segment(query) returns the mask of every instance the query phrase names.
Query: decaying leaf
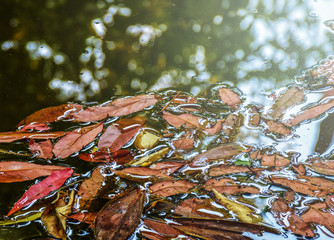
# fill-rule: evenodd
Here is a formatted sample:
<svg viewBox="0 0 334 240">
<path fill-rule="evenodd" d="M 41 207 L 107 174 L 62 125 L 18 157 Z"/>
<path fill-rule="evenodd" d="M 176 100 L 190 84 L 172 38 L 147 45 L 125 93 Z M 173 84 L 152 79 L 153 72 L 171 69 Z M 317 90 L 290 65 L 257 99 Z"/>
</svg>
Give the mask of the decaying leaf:
<svg viewBox="0 0 334 240">
<path fill-rule="evenodd" d="M 158 101 L 155 95 L 138 95 L 138 96 L 126 98 L 121 98 L 100 106 L 89 107 L 77 113 L 71 114 L 70 118 L 76 121 L 81 122 L 85 122 L 98 121 L 104 119 L 108 117 L 117 116 L 122 116 L 130 114 L 141 110 L 157 103 Z"/>
<path fill-rule="evenodd" d="M 251 106 L 249 109 L 249 120 L 248 120 L 250 125 L 255 127 L 259 126 L 261 118 L 260 119 L 260 114 L 258 109 L 259 108 L 255 106 Z"/>
<path fill-rule="evenodd" d="M 334 176 L 334 161 L 332 160 L 320 160 L 316 161 L 312 161 L 310 164 L 306 165 L 316 172 L 321 174 Z"/>
<path fill-rule="evenodd" d="M 43 212 L 41 211 L 37 211 L 39 212 L 30 212 L 27 214 L 22 215 L 24 216 L 17 216 L 13 218 L 9 219 L 5 219 L 0 221 L 0 226 L 12 225 L 21 223 L 30 222 L 28 221 L 33 221 L 40 218 Z"/>
<path fill-rule="evenodd" d="M 278 220 L 280 224 L 284 226 L 288 229 L 292 231 L 293 233 L 302 235 L 308 237 L 314 237 L 315 235 L 311 228 L 298 216 L 295 213 L 293 209 L 289 207 L 287 203 L 281 198 L 278 198 L 271 202 L 271 210 Z"/>
<path fill-rule="evenodd" d="M 214 126 L 207 128 L 204 130 L 205 132 L 211 135 L 213 135 L 219 132 L 220 130 L 221 132 L 223 122 L 225 121 L 221 120 L 218 120 L 215 124 Z"/>
<path fill-rule="evenodd" d="M 48 139 L 44 141 L 39 142 L 35 142 L 32 138 L 29 143 L 29 148 L 32 153 L 37 155 L 40 158 L 46 159 L 50 159 L 53 157 L 53 153 L 52 151 L 53 147 L 52 142 Z"/>
<path fill-rule="evenodd" d="M 129 163 L 128 164 L 128 165 L 137 166 L 147 166 L 165 157 L 169 151 L 169 148 L 167 147 L 165 147 L 156 152 L 150 154 L 144 157 L 137 159 L 135 159 Z"/>
<path fill-rule="evenodd" d="M 248 167 L 244 166 L 240 166 L 223 164 L 224 165 L 218 165 L 220 166 L 210 168 L 208 174 L 211 177 L 215 177 L 227 174 L 238 173 L 242 173 L 251 172 L 253 173 L 256 172 L 264 170 L 259 168 L 255 169 L 252 169 Z"/>
<path fill-rule="evenodd" d="M 204 120 L 204 119 L 198 116 L 196 116 L 192 114 L 187 113 L 178 115 L 175 115 L 171 113 L 167 112 L 163 112 L 163 118 L 171 125 L 177 128 L 179 128 L 182 126 L 184 126 L 186 128 L 199 128 L 203 126 Z"/>
<path fill-rule="evenodd" d="M 23 126 L 24 127 L 19 127 L 18 131 L 23 131 L 21 132 L 29 131 L 27 132 L 32 131 L 38 131 L 40 132 L 49 130 L 50 128 L 47 124 L 43 123 L 31 123 L 31 124 Z"/>
<path fill-rule="evenodd" d="M 87 145 L 94 140 L 97 135 L 101 132 L 103 127 L 103 123 L 100 123 L 92 125 L 85 127 L 69 132 L 57 142 L 54 146 L 53 152 L 57 158 L 65 158 L 76 152 L 81 150 L 83 147 Z"/>
<path fill-rule="evenodd" d="M 174 178 L 172 177 L 160 172 L 159 170 L 152 169 L 144 167 L 130 167 L 122 170 L 117 170 L 113 171 L 115 174 L 123 178 L 133 181 L 140 182 L 144 182 L 162 180 L 170 180 Z"/>
<path fill-rule="evenodd" d="M 63 119 L 67 117 L 67 115 L 72 114 L 79 111 L 83 109 L 82 105 L 76 104 L 65 104 L 57 106 L 51 107 L 50 107 L 39 110 L 30 115 L 21 121 L 18 125 L 18 127 L 24 125 L 28 125 L 35 122 L 38 123 L 50 123 Z"/>
<path fill-rule="evenodd" d="M 50 192 L 55 190 L 62 186 L 68 178 L 72 175 L 73 171 L 71 168 L 64 168 L 66 169 L 58 170 L 53 172 L 46 178 L 40 182 L 30 187 L 23 195 L 14 205 L 7 215 L 8 216 L 31 203 L 36 200 L 48 195 Z"/>
<path fill-rule="evenodd" d="M 100 239 L 107 240 L 105 239 L 125 240 L 129 237 L 136 228 L 139 223 L 142 213 L 144 205 L 144 193 L 138 190 L 134 190 L 124 195 L 116 198 L 108 202 L 98 214 L 95 220 L 95 233 L 96 239 Z"/>
<path fill-rule="evenodd" d="M 216 189 L 219 193 L 231 194 L 242 193 L 242 192 L 256 194 L 260 193 L 260 190 L 256 187 L 252 186 L 248 186 L 245 184 L 237 183 L 231 179 L 225 178 L 218 178 L 220 179 L 212 178 L 214 179 L 210 179 L 205 183 L 204 188 L 208 191 L 212 191 L 212 189 Z"/>
<path fill-rule="evenodd" d="M 19 140 L 26 139 L 52 139 L 60 137 L 64 135 L 66 133 L 62 131 L 56 132 L 24 132 L 12 131 L 10 132 L 1 132 L 0 135 L 0 143 L 8 143 Z"/>
<path fill-rule="evenodd" d="M 242 102 L 238 95 L 233 91 L 227 88 L 220 88 L 219 90 L 219 94 L 222 101 L 228 106 L 233 107 L 231 108 L 236 108 L 236 106 L 241 104 Z"/>
<path fill-rule="evenodd" d="M 156 183 L 149 187 L 152 192 L 152 194 L 159 195 L 163 197 L 167 197 L 173 195 L 175 195 L 181 193 L 185 193 L 196 186 L 196 184 L 183 180 L 168 180 L 164 181 Z"/>
<path fill-rule="evenodd" d="M 0 182 L 2 183 L 19 182 L 31 180 L 42 176 L 47 176 L 51 174 L 52 172 L 60 170 L 69 169 L 64 167 L 59 166 L 47 165 L 41 165 L 27 162 L 9 161 L 3 161 L 1 162 L 0 163 Z"/>
<path fill-rule="evenodd" d="M 232 158 L 237 155 L 243 151 L 243 148 L 239 145 L 235 143 L 226 143 L 228 144 L 223 144 L 215 148 L 213 148 L 207 151 L 196 156 L 189 164 L 190 167 L 199 167 L 206 166 L 207 164 L 216 160 L 226 160 Z"/>
<path fill-rule="evenodd" d="M 291 87 L 277 98 L 275 102 L 269 111 L 270 116 L 274 118 L 274 119 L 278 119 L 282 118 L 287 109 L 288 109 L 293 106 L 300 104 L 303 100 L 305 95 L 304 89 L 301 89 L 297 87 Z"/>
</svg>

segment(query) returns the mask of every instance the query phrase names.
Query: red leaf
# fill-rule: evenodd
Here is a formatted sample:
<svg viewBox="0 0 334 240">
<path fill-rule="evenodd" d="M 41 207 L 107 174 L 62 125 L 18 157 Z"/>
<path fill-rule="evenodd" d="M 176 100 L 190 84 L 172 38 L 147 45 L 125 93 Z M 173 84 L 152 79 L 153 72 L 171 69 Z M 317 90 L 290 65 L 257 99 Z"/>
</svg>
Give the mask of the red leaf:
<svg viewBox="0 0 334 240">
<path fill-rule="evenodd" d="M 82 105 L 76 104 L 63 104 L 63 105 L 45 108 L 35 112 L 24 119 L 17 126 L 28 125 L 34 122 L 39 123 L 49 123 L 54 122 L 60 120 L 64 118 L 71 113 L 80 111 L 82 109 Z"/>
<path fill-rule="evenodd" d="M 103 123 L 100 123 L 92 125 L 85 127 L 69 132 L 57 142 L 54 146 L 53 152 L 57 158 L 65 158 L 76 152 L 80 150 L 94 140 L 97 135 L 102 131 L 103 127 Z"/>
<path fill-rule="evenodd" d="M 167 180 L 165 181 L 164 181 L 156 183 L 149 187 L 151 190 L 153 195 L 154 194 L 159 195 L 163 197 L 167 197 L 173 195 L 175 195 L 181 193 L 185 193 L 189 191 L 192 188 L 196 186 L 196 184 L 183 180 Z"/>
<path fill-rule="evenodd" d="M 41 165 L 32 163 L 25 162 L 9 161 L 3 161 L 1 162 L 0 163 L 0 182 L 4 183 L 15 182 L 19 182 L 26 181 L 34 179 L 38 177 L 50 175 L 52 172 L 64 169 L 68 169 L 67 168 L 58 166 Z"/>
<path fill-rule="evenodd" d="M 98 152 L 88 153 L 80 153 L 78 156 L 80 159 L 89 162 L 104 162 L 106 163 L 111 161 L 111 157 L 109 153 L 102 151 L 96 151 Z"/>
<path fill-rule="evenodd" d="M 83 213 L 76 213 L 68 216 L 68 218 L 77 220 L 78 221 L 88 224 L 92 224 L 94 221 L 98 213 L 99 212 L 85 212 Z"/>
<path fill-rule="evenodd" d="M 112 156 L 114 161 L 118 164 L 124 164 L 129 162 L 134 159 L 134 155 L 131 151 L 127 150 L 118 150 L 114 152 L 113 151 Z"/>
<path fill-rule="evenodd" d="M 242 102 L 238 95 L 239 94 L 237 94 L 231 90 L 227 88 L 220 88 L 219 90 L 219 94 L 222 101 L 227 105 L 233 108 L 236 108 L 236 106 L 241 104 Z"/>
<path fill-rule="evenodd" d="M 97 121 L 113 116 L 122 116 L 130 114 L 135 112 L 140 111 L 149 106 L 156 104 L 158 101 L 155 95 L 138 95 L 138 96 L 126 98 L 118 99 L 112 102 L 105 104 L 101 106 L 89 107 L 78 113 L 75 113 L 69 117 L 73 118 L 75 121 L 84 122 Z"/>
<path fill-rule="evenodd" d="M 193 149 L 194 145 L 194 140 L 193 138 L 183 137 L 183 138 L 176 140 L 173 141 L 173 146 L 174 144 L 175 148 L 185 150 Z"/>
<path fill-rule="evenodd" d="M 38 199 L 47 196 L 50 192 L 55 190 L 62 186 L 68 178 L 72 175 L 73 171 L 71 168 L 65 168 L 65 169 L 52 172 L 49 176 L 40 182 L 36 184 L 31 186 L 15 204 L 12 209 L 11 209 L 7 215 L 8 216 Z"/>
<path fill-rule="evenodd" d="M 27 125 L 22 128 L 21 128 L 18 130 L 23 132 L 26 131 L 45 131 L 50 129 L 50 128 L 47 124 L 43 123 L 33 123 L 28 125 Z"/>
<path fill-rule="evenodd" d="M 32 153 L 35 154 L 40 158 L 46 159 L 50 159 L 54 156 L 53 155 L 52 151 L 53 147 L 52 143 L 49 139 L 44 141 L 38 142 L 38 143 L 31 139 L 29 143 L 29 148 Z"/>
<path fill-rule="evenodd" d="M 66 133 L 62 131 L 56 132 L 47 132 L 43 133 L 29 132 L 20 132 L 12 131 L 10 132 L 1 132 L 0 135 L 0 142 L 7 143 L 12 142 L 17 140 L 28 139 L 52 139 L 60 137 L 64 135 Z"/>
<path fill-rule="evenodd" d="M 141 216 L 143 211 L 144 203 L 144 193 L 138 190 L 135 190 L 125 195 L 122 195 L 114 199 L 107 203 L 99 213 L 95 220 L 95 235 L 96 239 L 122 240 L 126 240 L 132 233 L 137 227 L 140 221 Z"/>
<path fill-rule="evenodd" d="M 187 128 L 192 128 L 201 127 L 203 124 L 204 119 L 203 119 L 200 117 L 188 113 L 177 115 L 172 114 L 168 112 L 163 112 L 163 118 L 171 125 L 177 128 L 179 128 L 184 125 Z"/>
</svg>

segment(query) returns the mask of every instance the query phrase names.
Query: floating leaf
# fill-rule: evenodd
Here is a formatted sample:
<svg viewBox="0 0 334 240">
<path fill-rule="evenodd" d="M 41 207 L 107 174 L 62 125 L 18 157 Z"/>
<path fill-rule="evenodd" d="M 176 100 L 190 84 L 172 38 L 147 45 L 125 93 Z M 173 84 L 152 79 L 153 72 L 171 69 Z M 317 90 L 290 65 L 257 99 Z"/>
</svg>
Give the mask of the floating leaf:
<svg viewBox="0 0 334 240">
<path fill-rule="evenodd" d="M 238 113 L 231 113 L 226 119 L 223 124 L 222 128 L 222 132 L 230 139 L 236 135 L 239 131 L 239 127 L 242 125 L 243 121 L 243 117 Z"/>
<path fill-rule="evenodd" d="M 158 142 L 160 138 L 160 137 L 147 131 L 141 131 L 143 132 L 139 133 L 135 140 L 134 145 L 137 149 L 152 149 Z"/>
<path fill-rule="evenodd" d="M 308 168 L 309 167 L 316 172 L 321 174 L 334 176 L 334 160 L 321 160 L 317 161 L 313 161 L 312 163 L 308 164 Z"/>
<path fill-rule="evenodd" d="M 212 135 L 213 135 L 219 132 L 220 130 L 221 132 L 223 120 L 218 120 L 214 126 L 210 128 L 206 128 L 204 131 L 209 134 Z"/>
<path fill-rule="evenodd" d="M 206 182 L 204 186 L 206 190 L 211 191 L 212 189 L 216 189 L 219 193 L 232 194 L 243 192 L 249 193 L 256 194 L 260 193 L 259 189 L 253 186 L 248 186 L 244 184 L 237 183 L 231 179 L 224 178 L 220 178 L 218 179 L 210 179 Z"/>
<path fill-rule="evenodd" d="M 89 162 L 104 162 L 106 163 L 111 161 L 111 158 L 110 153 L 103 151 L 96 151 L 98 152 L 88 153 L 80 153 L 78 156 L 80 159 Z"/>
<path fill-rule="evenodd" d="M 193 138 L 183 137 L 183 138 L 176 140 L 173 141 L 173 146 L 174 144 L 175 148 L 183 150 L 187 150 L 195 148 L 194 147 L 194 140 Z"/>
<path fill-rule="evenodd" d="M 19 128 L 19 131 L 25 132 L 26 131 L 45 131 L 50 129 L 50 128 L 47 124 L 43 123 L 32 123 L 30 124 L 25 126 L 21 128 Z"/>
<path fill-rule="evenodd" d="M 109 103 L 99 106 L 89 107 L 80 112 L 72 114 L 70 117 L 76 121 L 81 122 L 99 121 L 108 117 L 117 116 L 122 116 L 130 114 L 141 110 L 157 103 L 158 101 L 155 95 L 139 95 L 134 97 L 124 98 L 117 99 Z"/>
<path fill-rule="evenodd" d="M 153 164 L 149 167 L 152 169 L 155 169 L 160 171 L 162 173 L 169 175 L 173 173 L 186 164 L 184 163 L 186 162 L 158 162 Z"/>
<path fill-rule="evenodd" d="M 273 121 L 274 120 L 263 119 L 263 120 L 266 124 L 268 126 L 267 130 L 271 132 L 279 135 L 283 137 L 284 137 L 291 134 L 291 130 L 283 124 L 279 122 Z"/>
<path fill-rule="evenodd" d="M 308 237 L 313 237 L 315 236 L 312 230 L 300 217 L 295 214 L 294 210 L 290 208 L 287 204 L 282 198 L 278 198 L 271 202 L 271 210 L 273 213 L 277 218 L 280 224 L 284 226 L 288 229 L 292 231 L 293 233 L 302 235 Z"/>
<path fill-rule="evenodd" d="M 74 219 L 83 223 L 90 224 L 92 224 L 94 221 L 98 213 L 99 212 L 85 212 L 81 213 L 76 213 L 68 216 L 68 218 L 73 219 Z"/>
<path fill-rule="evenodd" d="M 47 165 L 41 165 L 27 162 L 9 161 L 4 161 L 0 162 L 0 182 L 4 183 L 19 182 L 31 180 L 42 176 L 47 176 L 54 172 L 55 171 L 67 169 L 69 168 L 67 168 L 59 166 Z"/>
<path fill-rule="evenodd" d="M 183 180 L 167 180 L 165 181 L 164 181 L 156 183 L 149 187 L 153 194 L 159 195 L 163 197 L 167 197 L 173 195 L 175 195 L 181 193 L 185 193 L 196 186 L 196 184 Z"/>
<path fill-rule="evenodd" d="M 67 117 L 67 115 L 72 114 L 81 110 L 82 110 L 82 105 L 76 104 L 64 104 L 62 105 L 45 108 L 35 112 L 24 119 L 17 126 L 28 125 L 35 122 L 38 123 L 51 123 L 62 119 Z"/>
<path fill-rule="evenodd" d="M 282 94 L 279 97 L 275 102 L 269 111 L 271 117 L 276 118 L 274 119 L 279 119 L 284 116 L 285 111 L 291 107 L 299 104 L 303 101 L 305 94 L 304 89 L 301 89 L 297 87 L 291 87 L 286 91 Z"/>
<path fill-rule="evenodd" d="M 136 229 L 141 217 L 143 211 L 144 203 L 144 193 L 138 190 L 133 190 L 135 191 L 130 192 L 125 195 L 122 195 L 108 202 L 98 214 L 95 220 L 95 233 L 96 239 L 105 239 L 126 240 L 132 233 Z"/>
<path fill-rule="evenodd" d="M 260 153 L 259 149 L 258 151 L 252 153 L 251 155 L 251 159 L 254 159 L 261 160 L 261 164 L 262 166 L 277 167 L 282 167 L 286 166 L 290 164 L 290 160 L 288 157 L 284 157 L 284 156 L 278 153 L 274 152 L 274 153 L 269 155 L 268 153 Z"/>
<path fill-rule="evenodd" d="M 223 144 L 218 147 L 214 148 L 211 149 L 206 152 L 200 154 L 195 157 L 189 164 L 190 167 L 199 167 L 206 166 L 207 164 L 216 160 L 226 160 L 232 158 L 237 155 L 243 151 L 243 148 L 239 145 L 235 143 L 229 143 L 227 144 Z"/>
<path fill-rule="evenodd" d="M 264 169 L 252 169 L 248 167 L 244 166 L 240 166 L 230 165 L 223 164 L 216 167 L 213 167 L 209 169 L 209 173 L 208 173 L 210 177 L 215 177 L 227 174 L 237 173 L 250 172 L 261 171 Z"/>
<path fill-rule="evenodd" d="M 52 139 L 60 137 L 64 135 L 66 133 L 62 131 L 56 132 L 47 132 L 43 133 L 29 132 L 20 132 L 12 131 L 10 132 L 1 132 L 0 135 L 0 143 L 9 143 L 17 140 L 28 139 Z"/>
<path fill-rule="evenodd" d="M 173 177 L 167 175 L 162 173 L 158 170 L 142 167 L 131 167 L 121 170 L 117 170 L 113 171 L 115 174 L 121 177 L 132 181 L 141 182 L 156 181 L 160 179 L 160 180 L 173 179 Z"/>
<path fill-rule="evenodd" d="M 13 218 L 14 219 L 7 219 L 0 221 L 0 226 L 12 225 L 26 222 L 33 221 L 40 218 L 43 212 L 44 211 L 40 211 L 36 212 L 29 212 L 29 213 L 22 216 L 18 216 Z"/>
<path fill-rule="evenodd" d="M 167 147 L 165 147 L 156 152 L 150 154 L 146 156 L 139 159 L 136 159 L 129 163 L 128 165 L 137 166 L 147 166 L 154 162 L 155 162 L 165 157 L 169 151 L 169 148 Z"/>
<path fill-rule="evenodd" d="M 194 114 L 184 113 L 186 114 L 175 115 L 171 113 L 167 112 L 163 112 L 163 118 L 171 125 L 177 128 L 179 128 L 184 125 L 186 129 L 187 128 L 195 128 L 203 126 L 204 121 L 201 117 L 193 115 Z"/>
<path fill-rule="evenodd" d="M 238 95 L 233 91 L 227 88 L 220 88 L 219 90 L 219 94 L 222 101 L 228 106 L 233 107 L 231 108 L 236 108 L 236 106 L 241 104 L 242 102 Z"/>
<path fill-rule="evenodd" d="M 246 223 L 256 223 L 262 221 L 262 217 L 256 214 L 255 214 L 254 210 L 253 210 L 245 205 L 237 202 L 235 200 L 231 200 L 227 198 L 214 189 L 211 189 L 219 203 L 221 204 L 229 210 L 233 212 L 237 215 L 238 219 Z"/>
<path fill-rule="evenodd" d="M 260 122 L 260 114 L 258 108 L 254 106 L 251 106 L 249 109 L 249 123 L 251 126 L 255 126 L 255 127 L 259 126 Z"/>
<path fill-rule="evenodd" d="M 44 141 L 39 142 L 35 142 L 32 138 L 29 143 L 29 148 L 32 153 L 37 155 L 40 158 L 46 159 L 50 159 L 53 157 L 53 153 L 52 151 L 53 147 L 52 143 L 49 139 Z"/>
<path fill-rule="evenodd" d="M 334 99 L 330 99 L 332 100 L 324 101 L 322 102 L 317 105 L 310 107 L 306 109 L 300 113 L 296 115 L 291 119 L 285 122 L 284 124 L 291 127 L 296 125 L 300 123 L 305 120 L 309 120 L 314 118 L 324 113 L 334 107 Z"/>
<path fill-rule="evenodd" d="M 73 171 L 71 168 L 64 168 L 66 169 L 58 170 L 53 172 L 46 178 L 40 182 L 30 187 L 16 203 L 6 216 L 8 216 L 38 199 L 48 195 L 50 192 L 55 190 L 62 186 L 68 178 L 72 175 Z"/>
<path fill-rule="evenodd" d="M 53 152 L 57 158 L 65 158 L 76 152 L 80 150 L 94 140 L 97 135 L 101 132 L 103 127 L 103 123 L 100 123 L 92 125 L 85 127 L 69 132 L 57 142 L 54 146 Z"/>
</svg>

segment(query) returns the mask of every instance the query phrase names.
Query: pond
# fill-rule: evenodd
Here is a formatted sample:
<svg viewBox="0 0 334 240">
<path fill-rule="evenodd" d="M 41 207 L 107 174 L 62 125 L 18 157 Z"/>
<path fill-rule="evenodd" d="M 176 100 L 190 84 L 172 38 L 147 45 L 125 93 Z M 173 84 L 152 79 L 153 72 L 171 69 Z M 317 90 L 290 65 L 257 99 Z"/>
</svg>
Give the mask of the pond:
<svg viewBox="0 0 334 240">
<path fill-rule="evenodd" d="M 331 84 L 308 82 L 311 69 L 330 61 L 334 52 L 334 1 L 328 0 L 307 1 L 297 0 L 251 0 L 245 1 L 219 0 L 144 0 L 140 1 L 114 0 L 77 0 L 15 1 L 5 0 L 1 2 L 0 51 L 1 72 L 0 77 L 0 94 L 1 104 L 0 132 L 14 131 L 21 120 L 37 110 L 70 102 L 93 106 L 116 98 L 157 93 L 164 101 L 172 94 L 177 95 L 179 91 L 188 93 L 198 99 L 209 96 L 221 87 L 232 89 L 241 96 L 244 106 L 252 104 L 265 112 L 288 89 L 298 84 L 307 86 L 308 100 L 287 114 L 296 113 L 310 104 L 320 101 L 323 93 L 329 89 Z M 313 157 L 331 157 L 333 148 L 334 115 L 328 111 L 315 120 L 294 129 L 292 137 L 284 138 L 264 134 L 248 124 L 242 126 L 235 140 L 253 146 L 263 147 L 272 146 L 279 152 L 289 152 L 302 162 Z M 0 213 L 5 216 L 13 204 L 32 183 L 0 184 L 0 196 L 9 196 L 0 200 Z M 0 228 L 0 237 L 15 236 L 19 239 L 48 236 L 37 221 L 22 228 Z M 75 167 L 83 172 L 89 170 L 74 162 Z M 216 116 L 226 116 L 218 110 L 214 109 Z M 24 237 L 27 231 L 31 232 L 31 237 Z M 199 104 L 202 108 L 205 104 L 201 99 Z M 12 193 L 13 187 L 21 189 Z M 294 235 L 289 233 L 288 237 L 294 239 Z M 325 239 L 326 235 L 322 234 L 320 239 Z M 8 156 L 1 156 L 4 161 Z M 73 235 L 73 240 L 80 235 Z"/>
</svg>

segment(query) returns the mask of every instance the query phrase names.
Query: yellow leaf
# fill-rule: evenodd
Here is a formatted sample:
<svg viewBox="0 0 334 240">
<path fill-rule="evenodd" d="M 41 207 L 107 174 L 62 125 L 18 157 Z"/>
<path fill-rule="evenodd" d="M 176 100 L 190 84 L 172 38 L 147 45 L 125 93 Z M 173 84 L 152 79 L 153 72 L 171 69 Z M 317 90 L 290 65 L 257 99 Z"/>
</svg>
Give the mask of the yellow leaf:
<svg viewBox="0 0 334 240">
<path fill-rule="evenodd" d="M 148 155 L 137 160 L 135 160 L 129 163 L 128 165 L 137 166 L 147 166 L 154 162 L 155 162 L 161 159 L 166 156 L 169 151 L 169 148 L 167 147 L 164 148 L 154 153 Z"/>
<path fill-rule="evenodd" d="M 40 212 L 30 212 L 26 215 L 15 217 L 11 219 L 7 219 L 2 221 L 0 221 L 0 225 L 5 226 L 3 225 L 8 225 L 21 223 L 31 221 L 33 221 L 41 217 L 43 211 L 38 211 Z"/>
<path fill-rule="evenodd" d="M 246 223 L 256 223 L 263 220 L 262 219 L 260 215 L 255 214 L 253 210 L 246 206 L 242 204 L 235 201 L 233 201 L 227 198 L 214 189 L 212 189 L 212 191 L 219 202 L 220 203 L 229 210 L 235 213 L 240 220 Z"/>
<path fill-rule="evenodd" d="M 160 138 L 158 136 L 147 131 L 143 131 L 137 136 L 135 142 L 134 141 L 134 146 L 138 149 L 150 149 L 154 147 L 156 145 Z"/>
</svg>

